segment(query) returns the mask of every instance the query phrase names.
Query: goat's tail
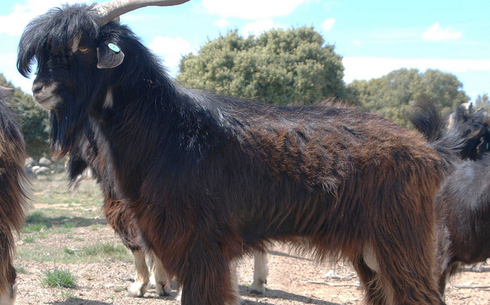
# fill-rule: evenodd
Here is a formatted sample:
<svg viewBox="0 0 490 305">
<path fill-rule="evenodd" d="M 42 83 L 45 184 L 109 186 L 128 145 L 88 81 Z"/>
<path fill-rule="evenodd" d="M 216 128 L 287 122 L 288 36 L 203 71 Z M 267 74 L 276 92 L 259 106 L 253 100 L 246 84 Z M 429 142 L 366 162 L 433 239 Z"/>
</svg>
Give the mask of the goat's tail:
<svg viewBox="0 0 490 305">
<path fill-rule="evenodd" d="M 456 124 L 448 128 L 444 118 L 433 102 L 429 101 L 421 101 L 412 106 L 412 111 L 408 116 L 410 121 L 414 126 L 416 130 L 423 134 L 428 141 L 428 144 L 434 148 L 442 159 L 446 172 L 451 172 L 456 162 L 461 159 L 461 152 L 465 146 L 467 140 L 464 136 L 460 126 Z"/>
</svg>

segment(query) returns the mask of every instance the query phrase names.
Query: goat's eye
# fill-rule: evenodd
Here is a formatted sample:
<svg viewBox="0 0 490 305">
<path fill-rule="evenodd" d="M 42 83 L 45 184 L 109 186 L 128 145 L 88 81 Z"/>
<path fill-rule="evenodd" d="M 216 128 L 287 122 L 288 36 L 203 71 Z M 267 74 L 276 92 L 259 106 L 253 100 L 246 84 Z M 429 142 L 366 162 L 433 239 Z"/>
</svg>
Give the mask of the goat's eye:
<svg viewBox="0 0 490 305">
<path fill-rule="evenodd" d="M 83 53 L 87 53 L 89 50 L 89 48 L 85 46 L 79 46 L 78 49 L 79 52 Z"/>
</svg>

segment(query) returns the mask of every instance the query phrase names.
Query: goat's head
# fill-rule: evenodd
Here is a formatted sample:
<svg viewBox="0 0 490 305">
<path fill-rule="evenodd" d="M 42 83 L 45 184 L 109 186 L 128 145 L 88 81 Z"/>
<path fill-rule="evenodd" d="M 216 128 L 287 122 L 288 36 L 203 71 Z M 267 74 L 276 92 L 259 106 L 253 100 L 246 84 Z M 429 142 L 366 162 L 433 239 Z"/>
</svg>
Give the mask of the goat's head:
<svg viewBox="0 0 490 305">
<path fill-rule="evenodd" d="M 486 110 L 482 108 L 475 111 L 471 103 L 465 103 L 455 109 L 455 110 L 449 117 L 448 124 L 448 128 L 453 128 L 457 126 L 465 138 L 465 146 L 463 147 L 462 156 L 464 158 L 477 159 L 485 152 L 490 150 L 490 116 Z"/>
<path fill-rule="evenodd" d="M 32 89 L 35 101 L 51 112 L 51 126 L 52 148 L 57 154 L 62 156 L 68 152 L 78 140 L 78 136 L 74 130 L 80 131 L 79 126 L 86 123 L 88 110 L 87 104 L 96 97 L 100 88 L 105 85 L 104 78 L 124 62 L 126 45 L 121 41 L 120 36 L 121 31 L 131 32 L 127 28 L 114 21 L 122 14 L 146 6 L 167 6 L 180 4 L 190 0 L 115 0 L 111 2 L 89 6 L 84 4 L 68 5 L 53 9 L 31 21 L 27 26 L 21 38 L 18 51 L 17 67 L 20 73 L 27 78 L 30 73 L 32 64 L 37 61 L 36 77 Z"/>
</svg>

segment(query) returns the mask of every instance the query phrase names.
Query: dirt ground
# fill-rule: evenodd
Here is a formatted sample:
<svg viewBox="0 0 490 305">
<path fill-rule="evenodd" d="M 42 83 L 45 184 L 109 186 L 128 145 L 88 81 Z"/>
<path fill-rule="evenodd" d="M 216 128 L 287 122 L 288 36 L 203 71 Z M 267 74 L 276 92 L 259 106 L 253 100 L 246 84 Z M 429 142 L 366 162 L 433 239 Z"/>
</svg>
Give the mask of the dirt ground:
<svg viewBox="0 0 490 305">
<path fill-rule="evenodd" d="M 46 263 L 25 260 L 21 257 L 17 259 L 16 266 L 20 266 L 27 272 L 19 275 L 17 305 L 37 304 L 75 305 L 96 305 L 117 304 L 124 305 L 147 304 L 180 304 L 175 299 L 177 293 L 175 289 L 170 297 L 158 297 L 152 287 L 143 298 L 130 298 L 125 295 L 134 275 L 134 267 L 132 262 L 103 258 L 97 263 L 62 264 L 50 262 Z M 353 270 L 347 266 L 340 264 L 333 266 L 326 264 L 318 264 L 309 258 L 299 256 L 285 248 L 277 245 L 271 250 L 269 257 L 269 274 L 266 295 L 258 297 L 250 295 L 249 290 L 253 273 L 253 259 L 247 256 L 239 264 L 239 276 L 240 292 L 245 304 L 286 304 L 290 305 L 309 304 L 337 305 L 344 304 L 363 304 L 362 299 L 363 295 L 358 285 L 358 280 Z M 490 304 L 490 266 L 485 264 L 479 272 L 473 272 L 468 268 L 462 273 L 453 277 L 447 289 L 446 301 L 448 305 L 452 304 L 457 305 Z M 77 289 L 42 287 L 40 278 L 43 273 L 54 268 L 67 269 L 77 278 Z M 110 241 L 119 242 L 110 227 L 104 227 L 95 233 L 88 228 L 75 228 L 73 235 L 87 237 L 83 243 L 104 242 Z M 73 241 L 64 240 L 59 236 L 54 235 L 42 241 L 61 251 Z M 18 248 L 23 242 L 19 241 Z"/>
</svg>

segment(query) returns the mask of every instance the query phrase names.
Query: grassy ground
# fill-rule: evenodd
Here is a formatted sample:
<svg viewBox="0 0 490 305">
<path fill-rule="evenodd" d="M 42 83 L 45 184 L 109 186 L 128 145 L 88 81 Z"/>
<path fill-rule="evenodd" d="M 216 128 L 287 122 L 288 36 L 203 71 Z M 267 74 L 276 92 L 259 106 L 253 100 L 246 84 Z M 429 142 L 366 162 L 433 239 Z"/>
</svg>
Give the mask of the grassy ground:
<svg viewBox="0 0 490 305">
<path fill-rule="evenodd" d="M 79 262 L 98 262 L 102 257 L 107 259 L 132 261 L 132 256 L 115 235 L 111 240 L 100 241 L 97 237 L 99 230 L 107 227 L 107 222 L 101 214 L 102 198 L 100 190 L 93 180 L 87 180 L 82 182 L 76 191 L 69 190 L 64 174 L 49 176 L 42 176 L 38 179 L 33 179 L 32 205 L 28 213 L 25 226 L 17 243 L 17 255 L 16 264 L 21 264 L 25 260 L 41 262 L 51 262 L 61 264 Z M 79 228 L 84 228 L 89 234 L 78 234 Z M 62 250 L 58 245 L 62 244 Z M 22 266 L 17 268 L 23 270 Z"/>
</svg>

